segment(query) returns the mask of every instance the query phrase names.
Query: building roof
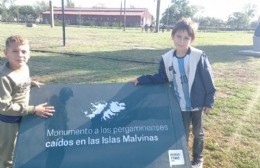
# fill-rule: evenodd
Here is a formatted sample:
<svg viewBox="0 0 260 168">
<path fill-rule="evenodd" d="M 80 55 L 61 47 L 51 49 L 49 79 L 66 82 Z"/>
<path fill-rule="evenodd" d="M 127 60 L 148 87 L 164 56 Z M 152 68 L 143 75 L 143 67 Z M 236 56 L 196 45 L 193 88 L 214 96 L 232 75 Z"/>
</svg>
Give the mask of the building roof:
<svg viewBox="0 0 260 168">
<path fill-rule="evenodd" d="M 124 12 L 119 13 L 121 12 L 86 12 L 70 11 L 66 11 L 63 13 L 71 15 L 95 15 L 112 16 L 124 15 Z M 126 12 L 126 15 L 129 16 L 139 16 L 144 14 L 144 12 L 132 12 L 130 13 Z M 62 11 L 54 11 L 54 14 L 62 14 Z M 43 14 L 50 14 L 50 11 L 45 11 L 47 12 L 43 12 Z"/>
<path fill-rule="evenodd" d="M 123 12 L 124 8 L 66 8 L 63 10 L 69 11 L 118 11 L 122 10 Z M 126 11 L 131 12 L 144 11 L 148 11 L 148 9 L 146 8 L 126 8 Z M 54 10 L 62 10 L 61 8 L 54 8 Z"/>
<path fill-rule="evenodd" d="M 93 15 L 112 16 L 124 15 L 124 9 L 118 8 L 65 8 L 64 11 L 65 14 L 74 15 Z M 144 8 L 126 8 L 126 16 L 142 16 L 146 13 L 149 13 L 148 9 Z M 54 14 L 62 14 L 62 9 L 60 8 L 54 8 Z M 42 13 L 45 14 L 50 14 L 50 11 L 46 11 Z"/>
</svg>

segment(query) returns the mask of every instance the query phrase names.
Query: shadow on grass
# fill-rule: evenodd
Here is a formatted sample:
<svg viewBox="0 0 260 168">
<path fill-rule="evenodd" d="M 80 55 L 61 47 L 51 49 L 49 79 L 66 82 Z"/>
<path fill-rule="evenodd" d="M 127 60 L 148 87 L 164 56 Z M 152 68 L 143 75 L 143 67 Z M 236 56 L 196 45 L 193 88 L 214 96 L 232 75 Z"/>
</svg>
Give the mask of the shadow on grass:
<svg viewBox="0 0 260 168">
<path fill-rule="evenodd" d="M 44 81 L 52 83 L 60 82 L 65 83 L 82 83 L 105 82 L 121 82 L 127 79 L 139 76 L 145 74 L 149 74 L 157 72 L 159 62 L 162 54 L 166 53 L 170 48 L 166 49 L 153 50 L 143 49 L 138 49 L 114 51 L 83 53 L 71 53 L 55 51 L 38 51 L 42 53 L 39 56 L 31 58 L 31 68 L 34 76 L 41 76 Z M 252 48 L 251 46 L 224 46 L 226 45 L 212 46 L 196 46 L 205 51 L 209 58 L 211 64 L 218 63 L 230 63 L 239 61 L 243 62 L 249 59 L 251 57 L 237 54 L 240 50 L 244 50 Z M 46 55 L 42 52 L 48 53 Z"/>
<path fill-rule="evenodd" d="M 73 56 L 89 57 L 92 56 L 98 58 L 104 59 L 108 59 L 120 61 L 130 61 L 138 63 L 149 63 L 154 64 L 159 63 L 161 56 L 162 55 L 171 49 L 172 48 L 168 48 L 168 49 L 135 49 L 128 50 L 112 51 L 85 53 L 66 52 L 49 50 L 36 50 L 34 51 L 40 52 L 55 53 Z M 234 46 L 226 45 L 221 45 L 215 46 L 208 45 L 204 46 L 195 46 L 198 48 L 205 51 L 206 53 L 209 57 L 212 62 L 232 62 L 234 61 L 247 59 L 247 57 L 242 55 L 239 55 L 238 52 L 242 50 L 248 50 L 252 49 L 252 46 L 238 46 L 232 45 Z"/>
<path fill-rule="evenodd" d="M 197 47 L 205 51 L 208 56 L 210 61 L 212 64 L 217 63 L 226 63 L 238 61 L 242 61 L 242 62 L 247 60 L 251 57 L 255 57 L 254 56 L 246 55 L 241 55 L 240 56 L 239 51 L 244 50 L 251 50 L 252 48 L 253 47 L 249 45 L 247 46 L 241 46 L 227 45 L 223 45 L 213 46 L 207 45 L 209 46 L 199 46 Z"/>
</svg>

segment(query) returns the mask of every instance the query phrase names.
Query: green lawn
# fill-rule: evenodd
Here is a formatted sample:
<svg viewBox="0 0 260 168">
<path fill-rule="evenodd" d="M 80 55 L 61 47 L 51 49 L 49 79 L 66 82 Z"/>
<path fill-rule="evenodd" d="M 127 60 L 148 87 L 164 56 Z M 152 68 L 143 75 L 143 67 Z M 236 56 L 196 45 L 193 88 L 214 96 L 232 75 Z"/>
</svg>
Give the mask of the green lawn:
<svg viewBox="0 0 260 168">
<path fill-rule="evenodd" d="M 62 28 L 58 27 L 52 28 L 40 25 L 33 28 L 29 28 L 24 25 L 4 24 L 0 22 L 0 31 L 1 49 L 3 49 L 4 42 L 7 37 L 14 34 L 20 34 L 27 37 L 30 41 L 33 52 L 29 64 L 31 68 L 32 77 L 42 82 L 49 83 L 94 83 L 125 82 L 143 74 L 148 74 L 157 72 L 158 64 L 161 55 L 172 47 L 172 42 L 170 36 L 170 32 L 150 33 L 143 32 L 139 29 L 127 29 L 125 32 L 120 29 L 107 29 L 83 27 L 66 27 L 66 47 L 63 47 L 62 36 Z M 205 167 L 214 168 L 226 167 L 229 168 L 256 168 L 260 167 L 260 100 L 260 57 L 238 55 L 239 50 L 252 49 L 252 42 L 253 32 L 198 32 L 194 46 L 206 51 L 212 65 L 214 73 L 215 82 L 217 90 L 215 107 L 213 111 L 205 117 Z M 4 58 L 0 58 L 1 63 Z"/>
</svg>

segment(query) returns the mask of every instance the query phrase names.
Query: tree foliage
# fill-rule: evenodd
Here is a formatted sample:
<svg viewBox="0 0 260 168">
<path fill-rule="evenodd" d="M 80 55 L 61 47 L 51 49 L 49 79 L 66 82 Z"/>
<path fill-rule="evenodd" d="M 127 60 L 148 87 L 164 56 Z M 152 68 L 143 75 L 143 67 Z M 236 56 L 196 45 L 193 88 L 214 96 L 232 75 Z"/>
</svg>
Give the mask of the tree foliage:
<svg viewBox="0 0 260 168">
<path fill-rule="evenodd" d="M 15 5 L 15 1 L 17 0 L 7 0 L 10 5 L 11 6 Z"/>
<path fill-rule="evenodd" d="M 248 19 L 252 19 L 255 15 L 257 7 L 255 4 L 249 3 L 244 6 L 244 11 L 243 12 L 250 18 Z"/>
<path fill-rule="evenodd" d="M 6 8 L 6 4 L 8 3 L 8 0 L 0 0 L 0 7 L 2 8 Z"/>
<path fill-rule="evenodd" d="M 2 16 L 2 21 L 7 21 L 7 22 L 11 21 L 25 22 L 29 20 L 35 20 L 35 19 L 40 17 L 42 12 L 48 10 L 49 6 L 48 3 L 43 0 L 41 1 L 37 1 L 33 4 L 35 5 L 25 5 L 21 6 L 15 5 L 15 1 L 17 0 L 0 0 L 0 13 Z"/>
<path fill-rule="evenodd" d="M 212 17 L 202 17 L 199 19 L 195 21 L 199 22 L 200 27 L 206 27 L 204 28 L 211 27 L 225 27 L 225 22 L 223 20 Z"/>
<path fill-rule="evenodd" d="M 22 6 L 20 6 L 19 9 L 19 13 L 24 16 L 31 15 L 35 17 L 36 17 L 36 14 L 32 6 L 26 5 Z"/>
<path fill-rule="evenodd" d="M 185 17 L 189 17 L 198 22 L 201 28 L 225 28 L 238 29 L 242 29 L 255 28 L 257 24 L 251 24 L 255 22 L 254 21 L 250 22 L 255 15 L 256 11 L 256 5 L 251 3 L 247 3 L 241 11 L 242 12 L 235 12 L 233 13 L 229 16 L 227 21 L 226 21 L 212 17 L 204 17 L 203 14 L 203 7 L 199 6 L 195 6 L 189 5 L 189 1 L 187 0 L 173 0 L 170 2 L 172 2 L 170 6 L 164 11 L 161 20 L 161 24 L 168 25 L 174 25 L 180 18 Z"/>
<path fill-rule="evenodd" d="M 228 21 L 228 25 L 236 29 L 246 29 L 248 27 L 249 23 L 249 18 L 247 14 L 246 13 L 238 12 L 234 12 L 230 17 L 229 15 Z"/>
<path fill-rule="evenodd" d="M 174 25 L 180 18 L 185 17 L 189 17 L 199 23 L 200 27 L 208 28 L 209 27 L 217 28 L 221 28 L 244 29 L 251 28 L 255 29 L 258 23 L 257 21 L 252 21 L 252 19 L 256 13 L 256 5 L 251 3 L 246 4 L 241 12 L 235 12 L 230 15 L 227 21 L 223 21 L 223 20 L 211 17 L 203 17 L 203 7 L 199 6 L 195 6 L 189 5 L 189 0 L 171 0 L 170 6 L 163 12 L 162 17 L 160 23 L 166 25 Z M 0 0 L 0 18 L 4 21 L 19 21 L 23 22 L 30 18 L 36 19 L 38 18 L 40 19 L 43 11 L 49 10 L 49 5 L 48 1 L 44 0 L 35 0 L 34 3 L 35 4 L 22 6 L 15 5 L 16 0 Z M 71 0 L 66 0 L 66 7 L 71 7 L 71 8 L 75 7 L 75 3 Z M 97 8 L 105 7 L 102 3 L 94 7 Z"/>
<path fill-rule="evenodd" d="M 11 5 L 13 6 L 10 6 L 9 11 L 8 9 L 9 19 L 14 20 L 19 18 L 19 6 L 15 5 Z"/>
<path fill-rule="evenodd" d="M 67 2 L 66 7 L 73 8 L 75 7 L 75 2 L 74 4 L 73 0 L 67 0 Z"/>
<path fill-rule="evenodd" d="M 165 24 L 166 25 L 174 25 L 177 21 L 183 17 L 191 17 L 196 13 L 196 9 L 191 6 L 189 6 L 189 4 L 188 0 L 172 0 L 172 2 L 171 6 L 169 6 L 163 14 L 162 16 L 161 23 Z"/>
<path fill-rule="evenodd" d="M 41 17 L 42 12 L 49 10 L 49 3 L 45 2 L 47 1 L 41 0 L 43 1 L 38 1 L 33 5 L 35 6 L 33 6 L 37 17 Z"/>
</svg>

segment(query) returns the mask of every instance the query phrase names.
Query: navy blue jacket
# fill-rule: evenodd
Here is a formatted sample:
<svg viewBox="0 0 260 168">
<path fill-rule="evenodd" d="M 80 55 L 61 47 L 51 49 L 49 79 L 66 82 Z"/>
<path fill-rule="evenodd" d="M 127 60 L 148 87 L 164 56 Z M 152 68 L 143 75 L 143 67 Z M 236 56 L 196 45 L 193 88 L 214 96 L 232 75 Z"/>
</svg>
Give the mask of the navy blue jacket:
<svg viewBox="0 0 260 168">
<path fill-rule="evenodd" d="M 214 98 L 216 89 L 215 88 L 213 80 L 213 77 L 210 64 L 206 55 L 205 52 L 192 47 L 190 47 L 189 53 L 193 59 L 191 59 L 190 66 L 191 72 L 195 75 L 189 79 L 191 104 L 192 108 L 198 108 L 202 109 L 203 107 L 207 107 L 212 108 L 214 103 Z M 146 84 L 155 84 L 172 82 L 173 78 L 171 73 L 172 73 L 171 69 L 173 69 L 172 64 L 173 52 L 174 54 L 175 50 L 171 50 L 163 55 L 160 64 L 159 69 L 157 74 L 151 75 L 145 75 L 141 76 L 137 79 L 139 85 Z"/>
</svg>

